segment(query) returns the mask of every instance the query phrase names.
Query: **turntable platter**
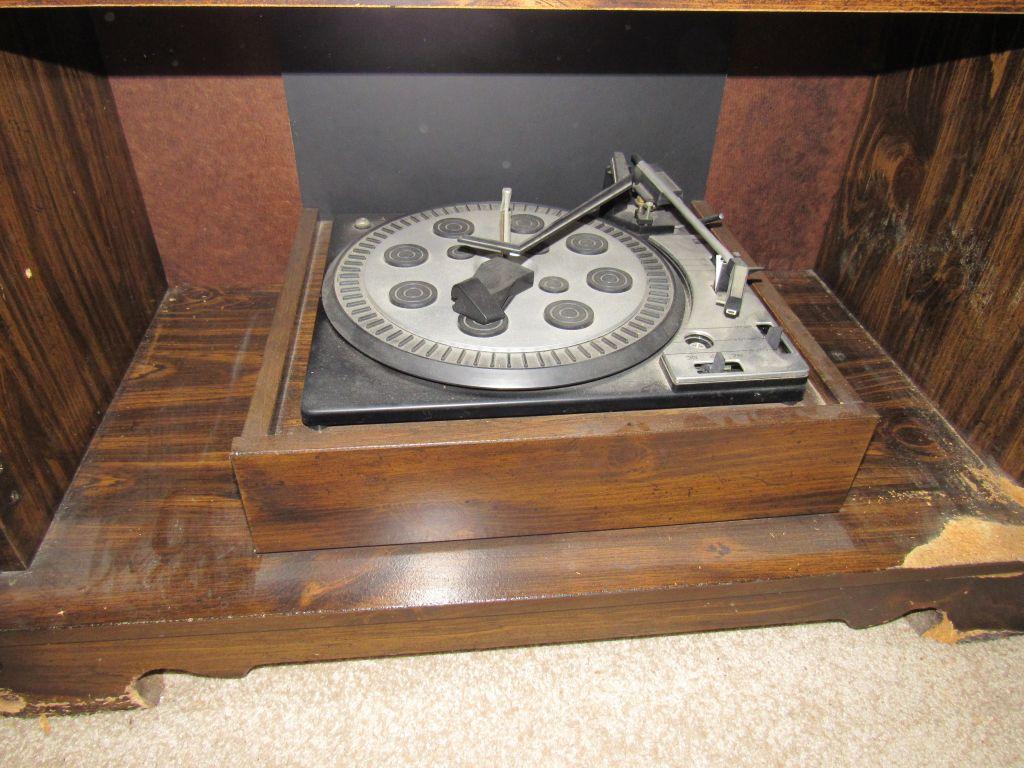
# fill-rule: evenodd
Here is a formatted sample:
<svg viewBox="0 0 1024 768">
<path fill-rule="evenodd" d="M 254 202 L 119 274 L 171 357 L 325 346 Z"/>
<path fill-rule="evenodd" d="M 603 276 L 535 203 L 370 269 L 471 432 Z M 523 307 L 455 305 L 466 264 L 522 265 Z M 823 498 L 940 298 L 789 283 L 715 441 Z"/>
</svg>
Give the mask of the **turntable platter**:
<svg viewBox="0 0 1024 768">
<path fill-rule="evenodd" d="M 531 256 L 528 262 L 535 282 L 506 307 L 506 317 L 493 323 L 478 323 L 455 312 L 450 299 L 453 285 L 472 277 L 484 261 L 502 256 L 481 253 L 459 243 L 457 238 L 469 235 L 495 239 L 499 234 L 499 203 L 486 202 L 454 205 L 415 213 L 377 227 L 343 251 L 328 268 L 322 290 L 323 305 L 330 322 L 343 338 L 373 359 L 406 373 L 443 383 L 489 389 L 531 389 L 569 385 L 605 377 L 638 364 L 662 348 L 679 329 L 686 310 L 688 290 L 682 278 L 645 241 L 601 219 L 589 219 Z M 511 243 L 522 242 L 566 212 L 558 208 L 515 202 L 511 209 Z"/>
</svg>

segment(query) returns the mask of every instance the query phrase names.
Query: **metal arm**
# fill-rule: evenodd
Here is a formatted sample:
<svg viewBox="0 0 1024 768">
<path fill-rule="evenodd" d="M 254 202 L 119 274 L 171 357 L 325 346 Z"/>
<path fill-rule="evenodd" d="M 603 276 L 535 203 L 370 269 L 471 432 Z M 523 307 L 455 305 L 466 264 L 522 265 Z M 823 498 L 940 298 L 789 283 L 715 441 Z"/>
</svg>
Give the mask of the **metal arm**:
<svg viewBox="0 0 1024 768">
<path fill-rule="evenodd" d="M 733 255 L 718 239 L 703 222 L 685 203 L 665 181 L 661 176 L 651 165 L 639 158 L 634 158 L 635 166 L 645 183 L 649 184 L 657 190 L 685 220 L 702 240 L 719 256 L 726 260 L 732 259 Z"/>
<path fill-rule="evenodd" d="M 578 221 L 627 191 L 632 187 L 632 180 L 627 178 L 608 187 L 554 221 L 550 225 L 522 243 L 517 245 L 471 236 L 460 237 L 458 243 L 478 250 L 514 256 L 524 256 L 545 242 L 560 234 Z"/>
</svg>

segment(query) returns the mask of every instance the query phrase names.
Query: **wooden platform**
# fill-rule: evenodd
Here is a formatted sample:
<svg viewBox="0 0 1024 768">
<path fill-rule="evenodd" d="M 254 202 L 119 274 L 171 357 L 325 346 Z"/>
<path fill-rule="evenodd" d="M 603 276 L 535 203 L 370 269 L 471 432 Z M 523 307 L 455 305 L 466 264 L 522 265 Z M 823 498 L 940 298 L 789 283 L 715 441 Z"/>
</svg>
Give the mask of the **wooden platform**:
<svg viewBox="0 0 1024 768">
<path fill-rule="evenodd" d="M 1021 490 L 982 464 L 812 273 L 774 274 L 780 292 L 863 398 L 882 418 L 843 512 L 836 514 L 449 543 L 254 555 L 228 458 L 230 442 L 242 429 L 276 298 L 274 294 L 174 289 L 167 295 L 30 569 L 0 578 L 0 712 L 21 713 L 138 705 L 153 695 L 139 676 L 165 669 L 238 677 L 257 665 L 831 620 L 863 628 L 921 609 L 940 608 L 952 635 L 976 629 L 1024 629 L 1024 527 Z"/>
</svg>

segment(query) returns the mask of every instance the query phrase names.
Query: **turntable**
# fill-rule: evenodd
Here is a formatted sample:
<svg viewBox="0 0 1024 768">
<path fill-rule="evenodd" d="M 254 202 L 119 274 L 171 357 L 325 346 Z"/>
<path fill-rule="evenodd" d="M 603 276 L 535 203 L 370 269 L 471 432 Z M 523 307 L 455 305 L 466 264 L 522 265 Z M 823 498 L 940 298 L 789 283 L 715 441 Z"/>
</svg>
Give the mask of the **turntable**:
<svg viewBox="0 0 1024 768">
<path fill-rule="evenodd" d="M 496 201 L 449 204 L 395 217 L 350 216 L 321 220 L 309 210 L 301 223 L 244 431 L 233 443 L 232 461 L 257 552 L 418 543 L 652 526 L 837 511 L 846 495 L 877 421 L 717 216 L 683 201 L 681 190 L 663 170 L 639 158 L 612 155 L 602 190 L 572 210 L 513 199 L 507 188 Z"/>
<path fill-rule="evenodd" d="M 572 211 L 531 203 L 512 202 L 507 188 L 500 202 L 456 204 L 414 213 L 382 224 L 337 250 L 322 286 L 322 313 L 317 322 L 302 400 L 303 419 L 310 426 L 361 423 L 788 401 L 800 400 L 808 374 L 807 364 L 746 282 L 750 269 L 739 254 L 729 251 L 700 219 L 678 198 L 678 188 L 664 172 L 639 159 L 632 163 L 615 154 L 604 190 Z"/>
</svg>

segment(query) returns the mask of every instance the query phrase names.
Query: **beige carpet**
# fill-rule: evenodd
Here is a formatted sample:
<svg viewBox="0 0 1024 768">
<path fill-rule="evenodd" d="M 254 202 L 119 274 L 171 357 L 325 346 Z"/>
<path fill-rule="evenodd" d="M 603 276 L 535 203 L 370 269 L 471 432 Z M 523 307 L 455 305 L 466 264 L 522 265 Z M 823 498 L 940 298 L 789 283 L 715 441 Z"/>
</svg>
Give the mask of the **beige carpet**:
<svg viewBox="0 0 1024 768">
<path fill-rule="evenodd" d="M 257 669 L 242 680 L 216 680 L 169 674 L 162 704 L 150 711 L 0 722 L 0 766 L 350 766 L 403 765 L 540 766 L 781 765 L 812 766 L 1024 766 L 1024 636 L 950 647 L 919 638 L 905 622 L 857 632 L 838 624 L 703 634 L 662 638 Z"/>
</svg>

